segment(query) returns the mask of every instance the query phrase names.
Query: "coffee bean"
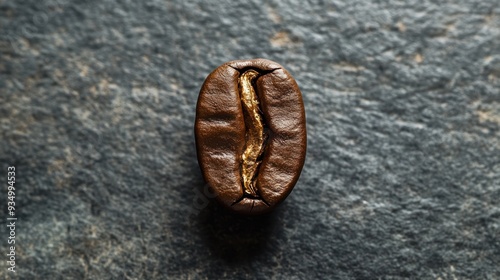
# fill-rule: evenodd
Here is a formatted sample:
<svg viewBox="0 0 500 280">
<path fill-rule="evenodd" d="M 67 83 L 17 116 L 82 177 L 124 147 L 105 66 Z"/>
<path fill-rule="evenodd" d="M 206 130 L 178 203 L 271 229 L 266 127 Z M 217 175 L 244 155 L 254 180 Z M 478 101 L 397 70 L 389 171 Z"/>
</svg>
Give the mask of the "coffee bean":
<svg viewBox="0 0 500 280">
<path fill-rule="evenodd" d="M 264 59 L 229 61 L 214 70 L 206 79 L 200 91 L 196 111 L 195 132 L 198 160 L 205 180 L 209 185 L 220 203 L 233 211 L 245 214 L 258 214 L 270 211 L 288 196 L 298 179 L 304 163 L 306 151 L 306 118 L 301 93 L 294 79 L 280 64 Z"/>
</svg>

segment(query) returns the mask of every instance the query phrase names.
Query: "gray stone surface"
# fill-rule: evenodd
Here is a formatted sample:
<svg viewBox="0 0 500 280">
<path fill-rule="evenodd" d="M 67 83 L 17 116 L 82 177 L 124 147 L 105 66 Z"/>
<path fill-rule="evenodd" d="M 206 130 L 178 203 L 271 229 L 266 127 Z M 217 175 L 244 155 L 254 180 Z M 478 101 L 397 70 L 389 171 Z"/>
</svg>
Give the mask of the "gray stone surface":
<svg viewBox="0 0 500 280">
<path fill-rule="evenodd" d="M 17 236 L 17 275 L 6 272 L 7 228 L 0 226 L 2 264 L 0 279 L 480 279 L 500 279 L 500 3 L 496 0 L 419 1 L 375 0 L 333 1 L 151 1 L 1 0 L 0 5 L 0 144 L 2 224 L 5 219 L 7 165 L 16 166 Z M 264 57 L 284 65 L 296 79 L 303 92 L 308 122 L 308 157 L 300 179 L 288 200 L 271 215 L 255 218 L 235 217 L 199 196 L 204 186 L 195 156 L 193 126 L 197 93 L 204 79 L 212 69 L 231 59 Z"/>
</svg>

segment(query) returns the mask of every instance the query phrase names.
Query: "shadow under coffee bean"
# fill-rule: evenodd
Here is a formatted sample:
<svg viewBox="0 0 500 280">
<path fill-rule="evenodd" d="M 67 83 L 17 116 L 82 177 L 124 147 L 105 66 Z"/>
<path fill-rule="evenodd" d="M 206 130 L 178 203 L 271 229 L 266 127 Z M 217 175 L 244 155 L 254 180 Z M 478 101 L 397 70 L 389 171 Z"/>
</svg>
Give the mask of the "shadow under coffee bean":
<svg viewBox="0 0 500 280">
<path fill-rule="evenodd" d="M 230 61 L 224 64 L 213 71 L 204 82 L 199 95 L 196 112 L 195 131 L 198 160 L 205 180 L 215 194 L 216 199 L 224 206 L 236 212 L 246 214 L 261 214 L 271 210 L 288 196 L 298 179 L 304 163 L 306 150 L 306 136 L 305 113 L 301 93 L 294 79 L 280 64 L 264 59 Z"/>
<path fill-rule="evenodd" d="M 251 261 L 262 257 L 274 251 L 276 247 L 276 240 L 282 240 L 286 239 L 286 232 L 283 228 L 286 215 L 290 215 L 290 212 L 296 213 L 297 209 L 289 207 L 285 201 L 282 206 L 267 214 L 259 215 L 244 216 L 230 211 L 215 201 L 211 201 L 211 203 L 194 219 L 196 232 L 200 233 L 200 239 L 209 251 L 212 257 L 225 263 L 236 267 L 247 266 Z"/>
</svg>

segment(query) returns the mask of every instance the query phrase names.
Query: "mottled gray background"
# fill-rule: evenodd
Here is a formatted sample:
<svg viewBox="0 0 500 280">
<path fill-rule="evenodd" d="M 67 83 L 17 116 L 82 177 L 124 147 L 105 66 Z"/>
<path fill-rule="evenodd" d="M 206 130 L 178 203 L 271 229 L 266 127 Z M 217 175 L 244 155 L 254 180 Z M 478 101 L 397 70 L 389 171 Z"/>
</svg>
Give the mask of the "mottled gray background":
<svg viewBox="0 0 500 280">
<path fill-rule="evenodd" d="M 500 1 L 492 0 L 421 1 L 375 0 L 335 1 L 154 1 L 0 0 L 0 144 L 2 225 L 5 221 L 7 165 L 16 166 L 17 234 L 17 275 L 6 272 L 7 228 L 0 226 L 1 279 L 443 279 L 500 279 Z M 231 216 L 212 202 L 207 206 L 202 194 L 204 185 L 196 160 L 193 131 L 197 93 L 207 74 L 217 66 L 229 60 L 259 57 L 275 60 L 290 71 L 302 89 L 308 120 L 308 156 L 300 180 L 287 201 L 271 215 L 253 218 Z"/>
</svg>

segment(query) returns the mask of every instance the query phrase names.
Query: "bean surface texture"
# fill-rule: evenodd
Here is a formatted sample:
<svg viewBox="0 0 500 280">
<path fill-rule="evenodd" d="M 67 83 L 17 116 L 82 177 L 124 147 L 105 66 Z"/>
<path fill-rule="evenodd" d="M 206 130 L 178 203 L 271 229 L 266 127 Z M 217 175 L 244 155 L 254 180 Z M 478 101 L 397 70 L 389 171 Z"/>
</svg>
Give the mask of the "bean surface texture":
<svg viewBox="0 0 500 280">
<path fill-rule="evenodd" d="M 236 212 L 244 214 L 259 214 L 268 212 L 285 199 L 292 190 L 300 175 L 304 163 L 306 151 L 306 123 L 304 107 L 301 94 L 297 84 L 290 74 L 280 64 L 264 59 L 232 61 L 219 66 L 207 77 L 200 91 L 196 111 L 195 132 L 198 160 L 204 178 L 221 204 Z"/>
</svg>

